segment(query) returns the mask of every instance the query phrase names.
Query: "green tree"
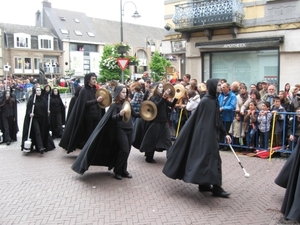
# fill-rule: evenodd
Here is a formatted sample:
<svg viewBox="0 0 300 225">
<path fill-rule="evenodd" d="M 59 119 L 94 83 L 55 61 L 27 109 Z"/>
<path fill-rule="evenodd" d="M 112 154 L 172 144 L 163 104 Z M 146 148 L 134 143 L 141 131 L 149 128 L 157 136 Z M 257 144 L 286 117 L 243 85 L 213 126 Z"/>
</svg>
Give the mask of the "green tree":
<svg viewBox="0 0 300 225">
<path fill-rule="evenodd" d="M 121 57 L 117 50 L 117 46 L 121 45 L 119 44 L 115 44 L 117 45 L 106 45 L 104 46 L 102 58 L 100 62 L 100 78 L 98 78 L 98 81 L 103 82 L 105 82 L 113 80 L 121 81 L 121 72 L 122 72 L 118 64 L 117 59 Z M 124 71 L 124 79 L 128 79 L 127 78 L 129 74 L 129 69 L 126 68 Z M 130 49 L 131 48 L 127 49 L 130 50 Z"/>
<path fill-rule="evenodd" d="M 171 64 L 165 57 L 161 56 L 159 52 L 157 51 L 155 51 L 151 59 L 151 62 L 149 63 L 151 72 L 151 76 L 153 80 L 154 81 L 156 82 L 164 79 L 166 74 L 166 68 L 171 66 Z"/>
</svg>

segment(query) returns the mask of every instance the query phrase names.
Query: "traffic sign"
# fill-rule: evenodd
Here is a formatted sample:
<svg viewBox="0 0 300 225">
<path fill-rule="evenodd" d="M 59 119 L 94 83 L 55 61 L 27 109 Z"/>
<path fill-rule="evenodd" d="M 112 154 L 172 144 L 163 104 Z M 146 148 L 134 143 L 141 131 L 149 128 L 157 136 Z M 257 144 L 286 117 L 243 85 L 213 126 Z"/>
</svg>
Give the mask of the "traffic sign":
<svg viewBox="0 0 300 225">
<path fill-rule="evenodd" d="M 129 62 L 129 59 L 123 58 L 117 58 L 117 60 L 118 64 L 122 71 L 124 71 L 127 66 Z"/>
</svg>

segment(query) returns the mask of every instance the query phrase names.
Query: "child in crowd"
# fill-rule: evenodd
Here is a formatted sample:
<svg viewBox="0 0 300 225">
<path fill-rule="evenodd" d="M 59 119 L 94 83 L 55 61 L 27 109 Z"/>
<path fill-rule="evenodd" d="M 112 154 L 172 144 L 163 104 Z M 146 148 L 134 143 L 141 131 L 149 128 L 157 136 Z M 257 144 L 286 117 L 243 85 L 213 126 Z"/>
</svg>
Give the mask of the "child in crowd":
<svg viewBox="0 0 300 225">
<path fill-rule="evenodd" d="M 269 138 L 270 128 L 271 124 L 272 114 L 270 111 L 270 103 L 268 102 L 263 102 L 262 107 L 262 109 L 259 113 L 257 118 L 259 131 L 259 139 L 260 147 L 263 148 L 267 149 L 269 146 Z"/>
<path fill-rule="evenodd" d="M 229 133 L 233 138 L 233 144 L 235 145 L 239 145 L 243 146 L 245 142 L 245 137 L 246 123 L 241 120 L 241 116 L 240 113 L 236 113 L 233 121 L 230 128 Z"/>
<path fill-rule="evenodd" d="M 275 119 L 275 123 L 273 141 L 273 146 L 281 146 L 282 144 L 282 135 L 284 123 L 285 114 L 279 114 L 282 112 L 286 112 L 285 108 L 282 105 L 281 107 L 281 102 L 280 97 L 276 96 L 274 99 L 273 105 L 272 105 L 270 110 L 273 116 L 273 120 Z M 271 125 L 273 125 L 273 121 L 272 121 Z"/>
<path fill-rule="evenodd" d="M 257 131 L 257 110 L 257 104 L 255 101 L 251 101 L 249 104 L 249 108 L 246 112 L 245 117 L 244 115 L 244 120 L 247 124 L 248 125 L 248 129 L 246 129 L 246 132 L 248 132 L 247 139 L 248 139 L 247 142 L 250 148 L 252 150 L 257 143 L 255 143 L 255 135 Z"/>
</svg>

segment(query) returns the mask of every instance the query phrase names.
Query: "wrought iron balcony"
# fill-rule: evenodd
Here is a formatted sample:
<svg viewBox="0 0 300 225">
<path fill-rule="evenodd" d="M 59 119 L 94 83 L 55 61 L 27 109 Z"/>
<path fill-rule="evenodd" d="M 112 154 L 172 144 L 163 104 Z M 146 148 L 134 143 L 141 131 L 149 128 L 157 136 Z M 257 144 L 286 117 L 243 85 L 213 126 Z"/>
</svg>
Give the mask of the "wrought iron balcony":
<svg viewBox="0 0 300 225">
<path fill-rule="evenodd" d="M 207 29 L 215 29 L 235 27 L 242 27 L 242 20 L 245 16 L 243 8 L 243 4 L 238 0 L 201 0 L 188 3 L 175 5 L 175 12 L 172 19 L 175 25 L 175 31 L 180 32 L 186 32 L 199 31 Z"/>
</svg>

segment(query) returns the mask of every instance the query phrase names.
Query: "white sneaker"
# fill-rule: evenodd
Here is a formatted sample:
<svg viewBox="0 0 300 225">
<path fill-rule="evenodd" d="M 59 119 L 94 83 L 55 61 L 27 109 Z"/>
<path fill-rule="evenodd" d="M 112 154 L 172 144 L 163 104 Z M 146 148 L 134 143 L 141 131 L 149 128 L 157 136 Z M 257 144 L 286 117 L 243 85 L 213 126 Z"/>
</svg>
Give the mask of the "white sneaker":
<svg viewBox="0 0 300 225">
<path fill-rule="evenodd" d="M 28 149 L 23 149 L 23 152 L 28 153 L 31 151 Z"/>
</svg>

